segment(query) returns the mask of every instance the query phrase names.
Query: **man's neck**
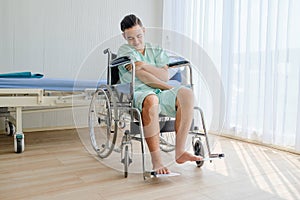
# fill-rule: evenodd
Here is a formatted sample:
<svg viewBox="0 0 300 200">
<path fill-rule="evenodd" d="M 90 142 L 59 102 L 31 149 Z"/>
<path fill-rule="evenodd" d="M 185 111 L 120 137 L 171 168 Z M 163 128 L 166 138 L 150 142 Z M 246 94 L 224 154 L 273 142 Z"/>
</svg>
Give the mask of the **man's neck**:
<svg viewBox="0 0 300 200">
<path fill-rule="evenodd" d="M 137 50 L 143 55 L 145 54 L 145 48 L 141 50 Z"/>
</svg>

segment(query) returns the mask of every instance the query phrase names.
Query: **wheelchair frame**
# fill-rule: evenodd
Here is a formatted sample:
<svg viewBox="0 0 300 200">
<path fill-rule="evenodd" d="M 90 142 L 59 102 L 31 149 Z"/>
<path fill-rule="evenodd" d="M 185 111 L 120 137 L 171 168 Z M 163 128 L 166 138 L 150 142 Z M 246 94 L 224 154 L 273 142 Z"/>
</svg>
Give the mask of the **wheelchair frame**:
<svg viewBox="0 0 300 200">
<path fill-rule="evenodd" d="M 99 86 L 94 94 L 93 94 L 89 110 L 89 128 L 91 143 L 98 156 L 102 159 L 107 158 L 113 151 L 121 153 L 121 162 L 124 166 L 124 177 L 128 177 L 128 170 L 129 166 L 132 162 L 132 156 L 133 152 L 132 147 L 132 140 L 140 141 L 141 146 L 143 178 L 145 179 L 159 176 L 153 171 L 146 171 L 145 166 L 145 139 L 141 114 L 137 108 L 133 107 L 135 76 L 135 63 L 128 57 L 119 57 L 119 58 L 108 49 L 105 49 L 103 53 L 108 55 L 107 71 L 107 84 Z M 211 153 L 205 124 L 203 111 L 198 107 L 194 107 L 194 110 L 200 112 L 201 121 L 203 132 L 200 131 L 198 127 L 192 126 L 189 133 L 193 134 L 192 141 L 193 149 L 195 155 L 201 155 L 204 159 L 201 161 L 196 161 L 197 167 L 203 166 L 204 162 L 209 159 L 210 163 L 213 159 L 225 157 L 223 153 L 215 154 Z M 174 127 L 175 121 L 168 117 L 166 118 L 170 120 L 161 120 L 160 123 L 161 130 L 160 141 L 160 147 L 162 151 L 167 152 L 173 151 L 175 148 L 175 144 L 173 140 L 163 136 L 163 132 L 175 132 Z M 132 81 L 128 84 L 117 84 L 118 74 L 118 66 L 125 64 L 132 64 Z M 168 65 L 170 68 L 187 66 L 189 70 L 189 80 L 191 88 L 193 91 L 192 72 L 192 68 L 189 62 L 185 60 L 181 60 Z M 130 128 L 124 131 L 120 146 L 116 148 L 116 139 L 120 128 L 126 128 L 126 121 L 121 119 L 125 112 L 130 116 L 129 124 Z M 204 158 L 204 148 L 201 137 L 205 137 L 206 145 L 208 153 L 208 157 Z M 105 129 L 103 134 L 100 139 L 98 137 L 100 127 Z M 124 97 L 127 97 L 127 101 L 123 101 Z M 104 136 L 104 141 L 100 143 L 100 141 Z M 122 93 L 118 91 L 123 90 Z"/>
</svg>

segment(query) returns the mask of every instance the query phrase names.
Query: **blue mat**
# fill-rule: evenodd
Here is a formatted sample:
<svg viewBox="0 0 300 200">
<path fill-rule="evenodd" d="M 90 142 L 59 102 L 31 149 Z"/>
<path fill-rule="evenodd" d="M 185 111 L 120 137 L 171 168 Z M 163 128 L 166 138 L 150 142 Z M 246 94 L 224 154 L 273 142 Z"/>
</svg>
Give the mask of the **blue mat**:
<svg viewBox="0 0 300 200">
<path fill-rule="evenodd" d="M 0 74 L 0 78 L 42 78 L 44 75 L 43 74 L 39 74 L 39 73 L 34 74 L 30 72 L 14 72 L 12 73 L 8 73 Z"/>
<path fill-rule="evenodd" d="M 92 89 L 96 89 L 99 85 L 103 84 L 107 84 L 105 80 L 77 80 L 65 79 L 43 78 L 0 78 L 0 88 L 28 88 L 26 89 L 32 88 L 49 90 L 58 91 L 83 91 L 88 88 Z"/>
</svg>

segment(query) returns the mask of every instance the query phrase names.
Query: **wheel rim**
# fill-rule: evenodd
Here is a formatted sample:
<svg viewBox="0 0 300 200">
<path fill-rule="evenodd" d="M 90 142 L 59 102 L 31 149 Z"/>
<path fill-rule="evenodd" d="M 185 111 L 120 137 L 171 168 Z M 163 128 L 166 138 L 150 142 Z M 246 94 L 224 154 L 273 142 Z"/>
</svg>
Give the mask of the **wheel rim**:
<svg viewBox="0 0 300 200">
<path fill-rule="evenodd" d="M 110 88 L 106 86 L 102 86 L 95 92 L 92 98 L 89 111 L 89 127 L 91 143 L 94 149 L 97 153 L 100 158 L 105 158 L 110 155 L 114 147 L 116 139 L 117 133 L 117 127 L 116 120 L 117 114 L 115 111 L 115 106 L 116 104 L 115 99 Z"/>
</svg>

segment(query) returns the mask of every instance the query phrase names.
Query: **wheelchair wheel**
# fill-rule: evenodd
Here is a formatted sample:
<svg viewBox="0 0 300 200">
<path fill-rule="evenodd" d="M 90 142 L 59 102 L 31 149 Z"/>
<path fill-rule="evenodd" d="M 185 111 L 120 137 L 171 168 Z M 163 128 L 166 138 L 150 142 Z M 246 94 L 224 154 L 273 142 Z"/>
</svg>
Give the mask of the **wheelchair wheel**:
<svg viewBox="0 0 300 200">
<path fill-rule="evenodd" d="M 97 90 L 92 97 L 89 110 L 89 129 L 91 142 L 94 149 L 97 153 L 100 158 L 105 158 L 109 156 L 113 150 L 116 141 L 117 133 L 117 124 L 118 114 L 116 111 L 116 101 L 112 91 L 110 87 L 105 85 L 101 85 Z"/>
<path fill-rule="evenodd" d="M 201 143 L 200 139 L 197 139 L 195 143 L 193 144 L 194 152 L 195 155 L 204 157 L 204 148 L 202 142 Z M 199 168 L 203 166 L 204 162 L 205 161 L 196 161 L 197 167 L 199 167 Z"/>
<path fill-rule="evenodd" d="M 176 139 L 175 132 L 162 132 L 160 135 L 160 149 L 165 152 L 170 152 L 174 150 L 175 148 L 175 144 L 176 140 L 174 139 Z"/>
</svg>

